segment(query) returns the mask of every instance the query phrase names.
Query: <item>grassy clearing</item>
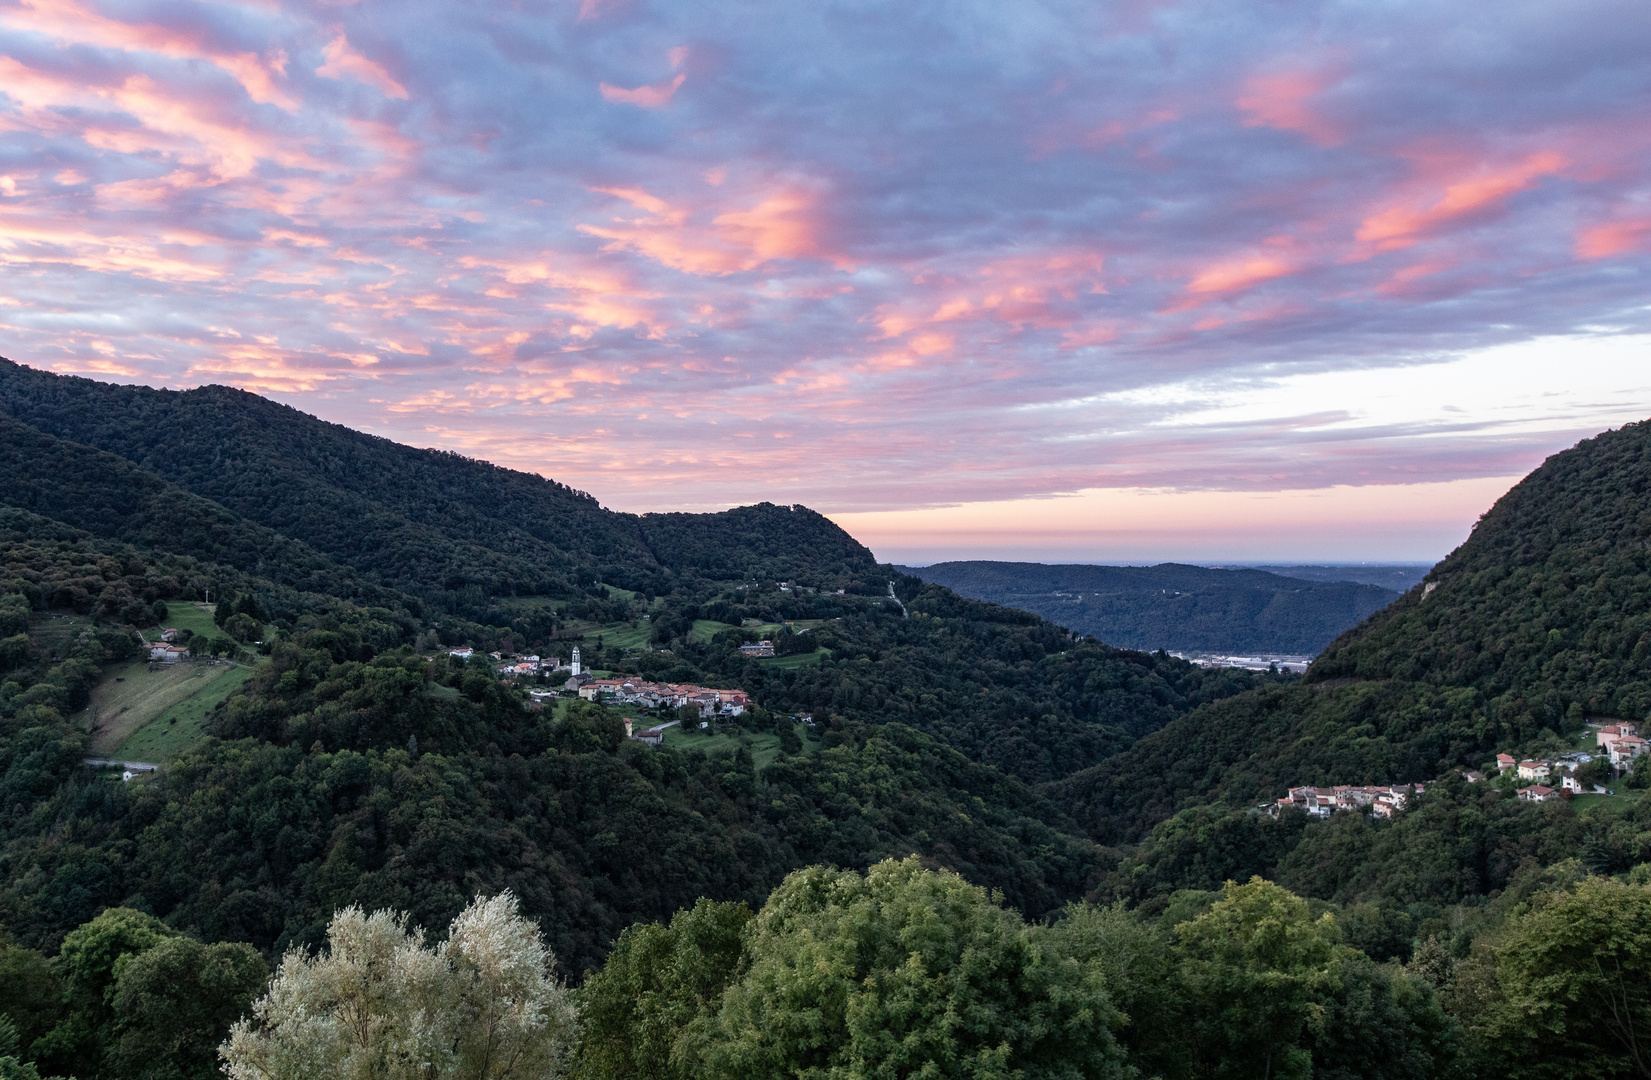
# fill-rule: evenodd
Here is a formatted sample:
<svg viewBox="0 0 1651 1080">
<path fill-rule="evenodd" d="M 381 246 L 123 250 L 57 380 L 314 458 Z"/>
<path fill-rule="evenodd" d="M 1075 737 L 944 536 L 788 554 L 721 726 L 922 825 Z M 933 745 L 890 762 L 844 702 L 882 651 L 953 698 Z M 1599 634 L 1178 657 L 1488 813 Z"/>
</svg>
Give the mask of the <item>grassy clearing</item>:
<svg viewBox="0 0 1651 1080">
<path fill-rule="evenodd" d="M 684 730 L 680 725 L 666 730 L 664 746 L 680 750 L 696 750 L 707 753 L 721 752 L 732 753 L 742 744 L 750 749 L 755 768 L 759 771 L 774 761 L 780 751 L 780 738 L 776 733 L 754 733 L 739 731 L 708 734 L 695 730 Z M 806 725 L 799 724 L 795 728 L 802 739 L 802 753 L 818 752 L 821 744 Z"/>
<path fill-rule="evenodd" d="M 739 629 L 730 624 L 706 619 L 696 619 L 693 623 L 693 628 L 690 636 L 692 640 L 709 643 L 716 634 L 731 629 Z"/>
<path fill-rule="evenodd" d="M 219 636 L 220 632 L 213 620 L 214 606 L 203 603 L 174 600 L 168 602 L 168 616 L 164 624 L 165 628 L 187 629 L 198 635 Z M 160 628 L 145 631 L 146 638 L 158 641 Z"/>
<path fill-rule="evenodd" d="M 114 755 L 124 760 L 163 762 L 173 759 L 191 746 L 202 736 L 206 719 L 217 705 L 237 693 L 254 672 L 248 665 L 216 669 L 223 673 L 200 691 L 172 706 L 138 730 L 119 746 Z"/>
<path fill-rule="evenodd" d="M 90 729 L 92 750 L 99 754 L 109 754 L 127 742 L 136 733 L 174 707 L 210 689 L 234 672 L 248 670 L 231 665 L 190 662 L 156 666 L 151 672 L 147 661 L 135 661 L 111 666 L 102 681 L 93 689 L 86 715 Z M 211 705 L 221 699 L 225 694 L 213 698 Z M 234 685 L 245 681 L 244 673 Z"/>
<path fill-rule="evenodd" d="M 601 637 L 604 648 L 634 649 L 643 652 L 647 647 L 648 638 L 651 633 L 651 623 L 640 621 L 635 627 L 628 623 L 610 624 L 596 629 L 595 636 Z M 586 638 L 592 638 L 588 633 Z"/>
<path fill-rule="evenodd" d="M 563 633 L 570 636 L 581 636 L 583 641 L 555 640 L 548 647 L 551 652 L 564 658 L 570 655 L 572 647 L 577 644 L 587 647 L 594 647 L 600 637 L 603 648 L 635 649 L 644 652 L 652 628 L 651 623 L 638 620 L 638 626 L 627 622 L 603 624 L 575 621 L 564 624 Z"/>
<path fill-rule="evenodd" d="M 819 648 L 810 653 L 770 658 L 760 658 L 756 662 L 765 666 L 785 670 L 792 670 L 820 664 L 826 656 L 830 656 L 830 649 Z"/>
</svg>

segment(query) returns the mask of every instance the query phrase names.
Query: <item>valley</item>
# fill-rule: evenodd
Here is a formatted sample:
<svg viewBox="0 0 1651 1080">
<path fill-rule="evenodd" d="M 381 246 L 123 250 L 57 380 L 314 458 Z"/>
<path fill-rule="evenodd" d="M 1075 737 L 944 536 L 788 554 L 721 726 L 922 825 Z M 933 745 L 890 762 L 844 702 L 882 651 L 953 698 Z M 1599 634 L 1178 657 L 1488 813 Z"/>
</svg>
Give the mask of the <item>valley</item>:
<svg viewBox="0 0 1651 1080">
<path fill-rule="evenodd" d="M 1231 1002 L 1199 973 L 1259 910 L 1313 944 L 1322 977 L 1301 1006 L 1338 1016 L 1354 1040 L 1293 1028 L 1290 1050 L 1370 1076 L 1361 1041 L 1409 1047 L 1415 1075 L 1491 1075 L 1495 1046 L 1519 1038 L 1505 957 L 1581 895 L 1629 912 L 1651 884 L 1651 771 L 1634 751 L 1600 765 L 1566 758 L 1609 725 L 1651 713 L 1651 426 L 1612 430 L 1550 459 L 1488 511 L 1470 539 L 1400 595 L 1370 583 L 1313 581 L 1248 570 L 967 563 L 906 572 L 806 507 L 759 504 L 713 514 L 644 514 L 605 511 L 594 498 L 542 478 L 386 442 L 220 387 L 176 394 L 81 381 L 0 363 L 0 453 L 26 482 L 0 488 L 0 970 L 44 971 L 79 949 L 75 935 L 137 933 L 139 951 L 178 936 L 267 966 L 291 948 L 318 948 L 339 911 L 396 909 L 420 926 L 446 926 L 477 897 L 509 891 L 583 1001 L 609 1000 L 628 1032 L 641 998 L 612 990 L 636 945 L 695 922 L 743 918 L 829 879 L 843 895 L 950 897 L 975 925 L 1077 964 L 1139 1023 L 1105 1028 L 1118 1061 L 1191 1076 L 1175 1025 L 1213 1024 Z M 18 1011 L 20 1037 L 46 1070 L 111 1080 L 108 1027 L 93 1017 L 94 1000 Z M 1170 655 L 1151 634 L 1272 634 L 1314 657 L 1305 671 L 1204 667 Z M 1586 764 L 1614 793 L 1532 798 L 1529 781 L 1501 774 L 1497 754 L 1564 770 Z M 567 687 L 568 673 L 523 658 L 567 660 L 574 645 L 595 676 L 690 688 L 646 703 Z M 789 937 L 758 937 L 704 961 L 718 996 L 792 949 Z M 164 630 L 189 631 L 190 660 L 150 661 Z M 159 764 L 127 780 L 82 762 L 105 755 Z M 1105 612 L 1137 629 L 1112 638 L 1068 616 Z M 618 1065 L 588 1075 L 632 1076 L 631 1041 L 606 1043 Z M 711 998 L 670 998 L 694 1022 L 712 1023 Z M 113 971 L 97 975 L 96 1009 L 119 988 Z"/>
</svg>

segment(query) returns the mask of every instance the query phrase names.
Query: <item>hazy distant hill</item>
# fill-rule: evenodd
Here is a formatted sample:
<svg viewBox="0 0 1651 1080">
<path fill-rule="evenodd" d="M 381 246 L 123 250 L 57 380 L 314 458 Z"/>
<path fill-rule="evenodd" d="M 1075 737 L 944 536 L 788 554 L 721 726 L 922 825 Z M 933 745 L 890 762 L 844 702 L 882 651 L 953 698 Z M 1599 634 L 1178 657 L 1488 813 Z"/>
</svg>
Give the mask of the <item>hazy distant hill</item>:
<svg viewBox="0 0 1651 1080">
<path fill-rule="evenodd" d="M 1230 568 L 1260 570 L 1286 577 L 1322 582 L 1353 582 L 1377 585 L 1401 593 L 1407 591 L 1421 581 L 1434 564 L 1426 563 L 1402 564 L 1259 564 L 1234 566 Z"/>
<path fill-rule="evenodd" d="M 906 571 L 966 596 L 1022 609 L 1120 648 L 1315 654 L 1340 633 L 1399 597 L 1392 589 L 1346 581 L 1308 581 L 1250 569 L 1213 569 L 1170 563 L 1149 567 L 1070 565 L 959 560 Z"/>
</svg>

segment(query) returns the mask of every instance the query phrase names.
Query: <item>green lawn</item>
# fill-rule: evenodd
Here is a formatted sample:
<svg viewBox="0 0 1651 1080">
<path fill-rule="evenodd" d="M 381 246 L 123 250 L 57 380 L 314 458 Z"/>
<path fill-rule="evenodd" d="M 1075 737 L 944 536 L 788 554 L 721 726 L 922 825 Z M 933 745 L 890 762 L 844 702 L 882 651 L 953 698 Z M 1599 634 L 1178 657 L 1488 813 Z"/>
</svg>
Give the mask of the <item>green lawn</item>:
<svg viewBox="0 0 1651 1080">
<path fill-rule="evenodd" d="M 1608 785 L 1618 794 L 1612 795 L 1586 794 L 1573 797 L 1571 804 L 1574 810 L 1581 812 L 1593 807 L 1607 804 L 1618 806 L 1633 804 L 1643 798 L 1645 793 L 1643 790 L 1626 790 L 1619 781 L 1614 785 Z"/>
<path fill-rule="evenodd" d="M 172 759 L 192 745 L 201 737 L 206 719 L 217 705 L 235 694 L 253 674 L 250 666 L 237 665 L 218 669 L 223 673 L 206 683 L 199 691 L 164 710 L 161 714 L 140 728 L 122 743 L 113 756 L 126 760 L 164 762 Z"/>
<path fill-rule="evenodd" d="M 634 626 L 627 622 L 604 624 L 577 621 L 565 622 L 563 632 L 571 636 L 576 635 L 582 636 L 583 642 L 576 642 L 559 639 L 546 646 L 552 654 L 567 659 L 575 643 L 594 648 L 599 637 L 604 648 L 613 648 L 645 650 L 652 627 L 650 622 L 638 620 L 638 625 Z"/>
</svg>

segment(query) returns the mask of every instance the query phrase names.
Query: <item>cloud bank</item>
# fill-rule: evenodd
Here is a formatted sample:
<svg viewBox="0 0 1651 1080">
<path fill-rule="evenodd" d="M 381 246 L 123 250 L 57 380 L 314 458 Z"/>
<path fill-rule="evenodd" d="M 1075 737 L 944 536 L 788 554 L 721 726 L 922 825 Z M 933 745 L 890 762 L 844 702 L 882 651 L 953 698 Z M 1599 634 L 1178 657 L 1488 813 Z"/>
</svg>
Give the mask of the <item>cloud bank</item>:
<svg viewBox="0 0 1651 1080">
<path fill-rule="evenodd" d="M 173 386 L 228 382 L 418 445 L 439 445 L 564 479 L 625 508 L 716 506 L 765 498 L 862 513 L 1121 488 L 1262 492 L 1506 477 L 1596 428 L 1650 414 L 1651 126 L 1651 8 L 1636 0 L 1501 4 L 1496 12 L 1416 1 L 1232 5 L 1205 0 L 788 6 L 600 0 L 291 2 L 287 0 L 0 0 L 0 353 L 40 368 Z"/>
</svg>

